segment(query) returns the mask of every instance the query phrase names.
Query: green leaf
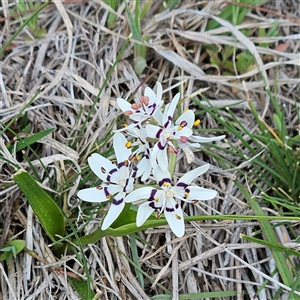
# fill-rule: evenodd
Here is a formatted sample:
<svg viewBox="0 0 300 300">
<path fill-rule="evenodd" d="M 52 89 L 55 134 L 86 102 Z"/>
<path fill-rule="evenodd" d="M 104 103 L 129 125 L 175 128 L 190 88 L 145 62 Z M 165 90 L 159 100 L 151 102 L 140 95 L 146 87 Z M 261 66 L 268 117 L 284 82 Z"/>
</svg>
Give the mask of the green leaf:
<svg viewBox="0 0 300 300">
<path fill-rule="evenodd" d="M 98 299 L 96 296 L 96 295 L 90 288 L 87 282 L 82 279 L 77 279 L 70 277 L 68 277 L 68 280 L 72 286 L 78 294 L 79 295 L 81 299 L 87 300 Z"/>
<path fill-rule="evenodd" d="M 65 232 L 64 216 L 61 210 L 53 200 L 37 183 L 24 169 L 21 169 L 13 175 L 13 179 L 22 191 L 26 197 L 33 210 L 39 219 L 42 226 L 46 233 L 53 242 L 58 239 L 57 235 L 63 236 Z"/>
<path fill-rule="evenodd" d="M 0 255 L 0 261 L 5 261 L 3 260 L 9 261 L 13 255 L 14 259 L 15 258 L 17 254 L 21 252 L 24 248 L 26 243 L 24 240 L 14 240 L 12 241 L 4 244 L 0 251 L 5 252 Z"/>
<path fill-rule="evenodd" d="M 16 153 L 17 152 L 21 150 L 38 141 L 49 134 L 55 130 L 55 128 L 50 128 L 34 134 L 23 139 L 17 142 L 17 144 L 16 148 L 14 148 L 14 145 L 11 145 L 7 147 L 10 152 L 11 152 L 15 149 L 16 149 Z"/>
</svg>

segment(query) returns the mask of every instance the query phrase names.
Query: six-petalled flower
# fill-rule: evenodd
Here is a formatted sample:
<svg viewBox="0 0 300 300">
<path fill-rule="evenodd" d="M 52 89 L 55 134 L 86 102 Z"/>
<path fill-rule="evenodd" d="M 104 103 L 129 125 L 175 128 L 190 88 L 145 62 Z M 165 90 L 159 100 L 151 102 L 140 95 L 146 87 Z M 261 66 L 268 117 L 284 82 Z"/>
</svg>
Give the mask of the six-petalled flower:
<svg viewBox="0 0 300 300">
<path fill-rule="evenodd" d="M 146 220 L 155 212 L 158 219 L 163 214 L 175 235 L 179 237 L 183 236 L 185 228 L 183 214 L 180 203 L 182 201 L 195 204 L 199 201 L 212 199 L 217 195 L 216 191 L 190 184 L 209 169 L 209 164 L 197 168 L 183 175 L 176 184 L 172 184 L 172 179 L 168 170 L 168 152 L 177 154 L 182 147 L 199 147 L 201 143 L 221 140 L 226 136 L 210 137 L 202 137 L 193 134 L 193 127 L 199 123 L 195 118 L 193 110 L 187 110 L 174 121 L 174 114 L 180 98 L 180 94 L 176 94 L 172 101 L 166 105 L 164 111 L 161 111 L 162 103 L 162 86 L 158 81 L 156 95 L 151 88 L 146 88 L 144 94 L 137 103 L 131 104 L 121 98 L 117 98 L 117 103 L 122 111 L 133 120 L 132 124 L 115 132 L 113 142 L 116 159 L 116 164 L 101 155 L 94 153 L 87 159 L 91 169 L 102 181 L 99 186 L 83 189 L 78 192 L 78 197 L 84 201 L 93 202 L 104 202 L 110 200 L 111 204 L 107 214 L 103 220 L 101 229 L 106 230 L 118 218 L 126 203 L 130 203 L 143 200 L 138 209 L 136 223 L 138 227 L 143 225 Z M 139 183 L 149 180 L 155 180 L 157 185 L 138 188 L 133 185 L 139 177 Z M 152 142 L 156 143 L 151 149 Z M 129 136 L 127 140 L 123 134 Z"/>
<path fill-rule="evenodd" d="M 207 164 L 191 171 L 182 176 L 180 180 L 174 185 L 173 184 L 168 171 L 160 171 L 154 174 L 157 183 L 160 188 L 150 187 L 143 187 L 135 190 L 126 197 L 126 202 L 134 202 L 143 199 L 147 201 L 139 206 L 136 222 L 137 226 L 141 226 L 155 210 L 157 213 L 156 217 L 160 217 L 163 212 L 169 225 L 176 236 L 181 237 L 184 235 L 184 224 L 183 213 L 178 200 L 180 200 L 195 204 L 199 201 L 212 199 L 217 195 L 216 191 L 197 186 L 190 185 L 196 178 L 206 172 L 209 168 L 209 164 Z"/>
</svg>

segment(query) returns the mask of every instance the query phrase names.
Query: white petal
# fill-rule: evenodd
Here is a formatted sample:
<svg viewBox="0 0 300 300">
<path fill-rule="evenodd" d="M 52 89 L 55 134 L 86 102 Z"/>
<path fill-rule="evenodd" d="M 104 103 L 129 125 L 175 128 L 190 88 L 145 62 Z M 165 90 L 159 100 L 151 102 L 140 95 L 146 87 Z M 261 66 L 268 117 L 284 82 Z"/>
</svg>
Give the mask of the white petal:
<svg viewBox="0 0 300 300">
<path fill-rule="evenodd" d="M 181 182 L 187 185 L 188 185 L 196 178 L 203 174 L 208 170 L 210 166 L 209 164 L 206 164 L 202 166 L 195 169 L 191 171 L 190 171 L 181 177 L 179 181 L 178 181 L 176 185 L 179 185 L 180 181 Z"/>
<path fill-rule="evenodd" d="M 119 163 L 123 162 L 128 159 L 131 154 L 131 149 L 126 147 L 127 140 L 126 140 L 125 136 L 121 133 L 118 132 L 114 134 L 113 140 L 113 144 L 117 161 Z"/>
<path fill-rule="evenodd" d="M 136 220 L 136 224 L 138 227 L 142 225 L 144 225 L 143 224 L 155 210 L 148 204 L 152 203 L 148 201 L 140 205 L 138 210 Z"/>
<path fill-rule="evenodd" d="M 174 112 L 177 106 L 178 102 L 180 98 L 180 93 L 176 94 L 174 98 L 172 100 L 169 106 L 166 106 L 167 111 L 164 113 L 163 120 L 164 125 L 168 120 L 168 118 L 169 116 L 173 118 Z"/>
<path fill-rule="evenodd" d="M 124 193 L 119 193 L 115 198 L 112 203 L 106 216 L 103 221 L 101 228 L 101 230 L 106 230 L 117 218 L 119 216 L 125 205 L 125 203 L 124 199 L 122 199 L 124 195 Z M 121 203 L 115 204 L 113 203 L 118 201 Z M 119 201 L 124 200 L 121 202 Z"/>
<path fill-rule="evenodd" d="M 156 85 L 157 85 L 156 100 L 157 105 L 159 105 L 162 98 L 162 86 L 160 82 L 157 82 Z"/>
<path fill-rule="evenodd" d="M 178 126 L 181 122 L 186 121 L 187 123 L 186 127 L 192 128 L 194 124 L 195 120 L 195 115 L 193 111 L 192 110 L 188 110 L 182 114 L 176 121 L 175 124 Z"/>
<path fill-rule="evenodd" d="M 191 200 L 210 200 L 216 197 L 217 196 L 217 192 L 214 190 L 204 188 L 197 186 L 190 186 L 188 187 L 190 191 L 189 193 L 189 197 L 185 200 L 193 201 Z"/>
<path fill-rule="evenodd" d="M 133 114 L 129 116 L 132 120 L 137 122 L 141 122 L 149 118 L 149 116 L 145 114 L 140 112 L 141 113 L 133 113 Z"/>
<path fill-rule="evenodd" d="M 159 138 L 162 131 L 160 127 L 155 125 L 149 124 L 147 124 L 146 127 L 146 132 L 148 137 L 153 138 Z"/>
<path fill-rule="evenodd" d="M 133 191 L 125 197 L 126 204 L 127 203 L 129 203 L 140 200 L 146 200 L 150 198 L 152 193 L 152 195 L 155 194 L 156 196 L 157 191 L 155 188 L 149 187 L 142 187 L 144 188 L 140 188 Z"/>
<path fill-rule="evenodd" d="M 227 136 L 225 135 L 214 137 L 204 137 L 192 135 L 189 139 L 192 141 L 202 143 L 210 142 L 214 141 L 218 141 L 223 139 Z"/>
<path fill-rule="evenodd" d="M 104 157 L 96 153 L 94 153 L 88 158 L 88 162 L 91 169 L 101 180 L 105 181 L 109 171 L 117 167 L 113 164 L 113 163 Z"/>
<path fill-rule="evenodd" d="M 156 96 L 154 92 L 151 88 L 147 87 L 146 88 L 144 92 L 144 95 L 148 97 L 149 97 L 149 105 L 153 105 L 156 101 Z"/>
<path fill-rule="evenodd" d="M 180 206 L 178 205 L 177 209 L 175 206 L 175 203 L 172 203 L 174 211 L 170 212 L 168 212 L 165 208 L 164 212 L 165 218 L 166 218 L 169 225 L 173 232 L 177 237 L 181 237 L 184 235 L 185 229 L 184 219 L 182 210 Z M 170 202 L 172 201 L 168 201 L 167 205 L 170 205 L 171 203 Z"/>
<path fill-rule="evenodd" d="M 128 111 L 132 111 L 131 104 L 125 100 L 121 98 L 117 98 L 117 103 L 119 107 L 123 112 Z"/>
<path fill-rule="evenodd" d="M 103 187 L 101 190 L 100 190 L 95 187 L 91 188 L 89 188 L 81 190 L 77 193 L 77 196 L 82 200 L 89 202 L 102 202 L 110 200 L 106 197 Z"/>
<path fill-rule="evenodd" d="M 193 133 L 192 129 L 191 129 L 187 127 L 185 127 L 180 130 L 177 129 L 177 127 L 175 128 L 174 129 L 175 134 L 171 138 L 178 139 L 182 136 L 190 137 Z"/>
<path fill-rule="evenodd" d="M 166 171 L 168 167 L 168 162 L 167 147 L 166 147 L 162 150 L 159 149 L 159 150 L 157 154 L 157 162 L 160 168 L 164 171 Z"/>
</svg>

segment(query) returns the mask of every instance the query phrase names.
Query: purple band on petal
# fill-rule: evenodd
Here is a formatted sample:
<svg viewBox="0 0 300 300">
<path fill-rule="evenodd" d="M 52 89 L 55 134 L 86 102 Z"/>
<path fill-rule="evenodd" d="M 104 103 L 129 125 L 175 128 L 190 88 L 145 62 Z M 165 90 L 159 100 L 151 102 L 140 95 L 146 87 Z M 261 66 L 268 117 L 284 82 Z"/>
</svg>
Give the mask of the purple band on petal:
<svg viewBox="0 0 300 300">
<path fill-rule="evenodd" d="M 178 182 L 176 185 L 176 186 L 181 187 L 183 187 L 184 189 L 189 185 L 183 182 Z"/>
<path fill-rule="evenodd" d="M 168 183 L 171 184 L 171 179 L 169 178 L 163 178 L 162 180 L 158 182 L 159 186 L 162 187 L 164 183 Z"/>
<path fill-rule="evenodd" d="M 112 174 L 118 171 L 115 167 L 113 170 L 112 168 L 109 172 L 109 174 L 106 178 L 106 181 L 109 182 L 110 182 L 111 176 Z"/>
<path fill-rule="evenodd" d="M 167 207 L 165 208 L 166 212 L 174 212 L 175 211 L 176 208 L 177 210 L 179 206 L 177 202 L 175 206 L 175 209 L 172 207 L 170 208 L 171 207 Z"/>
<path fill-rule="evenodd" d="M 167 208 L 165 208 L 166 212 L 174 212 L 175 210 L 172 206 L 172 208 L 165 207 Z"/>
<path fill-rule="evenodd" d="M 147 107 L 150 109 L 152 108 L 151 112 L 150 113 L 151 117 L 155 111 L 157 106 L 155 102 L 154 104 Z"/>
<path fill-rule="evenodd" d="M 105 186 L 104 189 L 105 196 L 108 197 L 110 196 L 110 194 L 108 190 L 107 186 Z"/>
<path fill-rule="evenodd" d="M 156 209 L 155 204 L 155 203 L 156 202 L 152 201 L 150 202 L 149 203 L 149 207 L 153 208 L 151 209 Z"/>
<path fill-rule="evenodd" d="M 157 145 L 160 150 L 164 150 L 167 144 L 168 143 L 162 143 L 162 141 L 159 141 L 157 144 Z"/>
<path fill-rule="evenodd" d="M 149 197 L 149 200 L 153 201 L 155 198 L 155 194 L 156 196 L 157 190 L 156 189 L 152 189 Z"/>
<path fill-rule="evenodd" d="M 125 182 L 125 184 L 123 188 L 123 192 L 126 192 L 126 190 L 129 180 L 129 178 L 127 178 Z"/>
<path fill-rule="evenodd" d="M 168 118 L 167 122 L 163 125 L 165 127 L 163 128 L 168 128 L 169 126 L 170 123 L 171 125 L 172 117 L 170 116 L 168 116 Z"/>
<path fill-rule="evenodd" d="M 116 200 L 114 197 L 112 204 L 116 205 L 120 205 L 122 203 L 124 199 L 122 197 L 120 200 Z"/>
<path fill-rule="evenodd" d="M 163 130 L 161 127 L 157 132 L 156 134 L 156 138 L 159 138 Z"/>
<path fill-rule="evenodd" d="M 131 177 L 135 178 L 137 174 L 138 168 L 136 167 L 134 167 L 131 174 Z M 126 184 L 127 186 L 127 181 Z"/>
</svg>

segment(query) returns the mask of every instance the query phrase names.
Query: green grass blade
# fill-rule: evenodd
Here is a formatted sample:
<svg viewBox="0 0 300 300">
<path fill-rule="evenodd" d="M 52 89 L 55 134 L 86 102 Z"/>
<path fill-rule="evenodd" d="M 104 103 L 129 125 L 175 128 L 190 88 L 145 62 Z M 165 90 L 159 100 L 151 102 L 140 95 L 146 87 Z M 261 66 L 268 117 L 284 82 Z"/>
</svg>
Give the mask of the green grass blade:
<svg viewBox="0 0 300 300">
<path fill-rule="evenodd" d="M 281 250 L 270 248 L 277 266 L 280 275 L 285 285 L 291 287 L 294 283 L 293 276 L 288 268 L 288 264 L 284 255 Z M 265 241 L 269 242 L 273 244 L 280 244 L 277 236 L 274 230 L 269 222 L 265 220 L 259 220 L 264 237 Z M 250 206 L 254 212 L 258 216 L 263 216 L 264 213 L 259 204 L 247 191 L 243 185 L 242 185 L 237 181 L 235 182 L 246 198 Z M 300 297 L 294 295 L 294 299 L 300 299 Z"/>
<path fill-rule="evenodd" d="M 3 53 L 4 53 L 6 49 L 21 31 L 29 24 L 30 20 L 39 14 L 45 7 L 51 3 L 51 1 L 47 1 L 49 2 L 46 2 L 36 11 L 22 24 L 4 45 L 0 50 L 0 57 L 1 57 Z"/>
<path fill-rule="evenodd" d="M 8 149 L 11 153 L 14 148 L 16 152 L 20 151 L 34 143 L 39 141 L 41 139 L 49 134 L 55 130 L 55 128 L 50 128 L 37 133 L 33 134 L 30 136 L 26 137 L 23 139 L 17 142 L 17 145 L 15 149 L 14 146 L 15 145 L 11 145 L 7 146 Z"/>
</svg>

